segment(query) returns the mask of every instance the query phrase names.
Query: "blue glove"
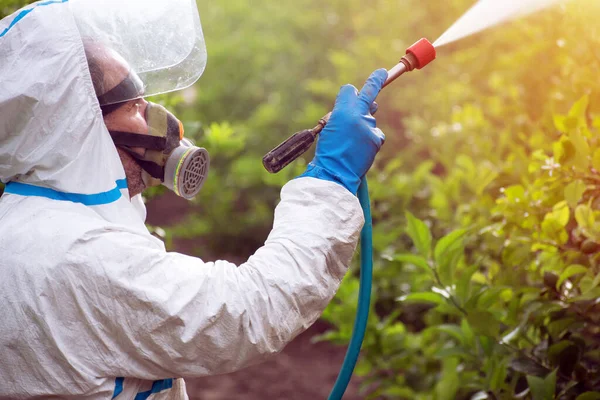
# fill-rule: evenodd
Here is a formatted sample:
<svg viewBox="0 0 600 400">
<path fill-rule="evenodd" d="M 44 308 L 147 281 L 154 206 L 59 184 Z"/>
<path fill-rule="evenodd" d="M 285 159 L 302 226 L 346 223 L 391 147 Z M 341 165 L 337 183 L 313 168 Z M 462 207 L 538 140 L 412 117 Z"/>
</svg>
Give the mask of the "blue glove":
<svg viewBox="0 0 600 400">
<path fill-rule="evenodd" d="M 380 69 L 372 73 L 359 93 L 353 85 L 346 85 L 342 87 L 337 97 L 330 119 L 318 138 L 315 156 L 301 177 L 311 177 L 336 182 L 347 188 L 351 193 L 356 194 L 361 179 L 370 168 L 378 151 L 384 143 L 385 137 L 382 131 L 376 127 L 376 119 L 370 114 L 375 112 L 377 106 L 374 102 L 388 75 L 386 69 Z"/>
</svg>

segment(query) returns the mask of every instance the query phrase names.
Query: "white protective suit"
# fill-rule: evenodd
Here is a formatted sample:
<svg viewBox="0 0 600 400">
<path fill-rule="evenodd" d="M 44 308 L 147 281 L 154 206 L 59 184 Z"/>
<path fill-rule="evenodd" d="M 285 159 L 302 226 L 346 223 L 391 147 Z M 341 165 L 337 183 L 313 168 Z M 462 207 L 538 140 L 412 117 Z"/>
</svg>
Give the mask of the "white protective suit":
<svg viewBox="0 0 600 400">
<path fill-rule="evenodd" d="M 66 0 L 42 2 L 0 21 L 0 180 L 9 182 L 0 204 L 0 399 L 48 398 L 65 399 L 187 399 L 183 378 L 233 372 L 278 352 L 318 318 L 335 293 L 351 259 L 364 219 L 357 199 L 339 184 L 310 178 L 292 180 L 281 191 L 281 202 L 276 209 L 273 229 L 265 243 L 247 262 L 239 266 L 223 261 L 207 263 L 193 257 L 166 251 L 162 242 L 150 235 L 144 224 L 145 210 L 139 198 L 129 201 L 124 171 L 101 115 L 88 70 L 81 40 Z"/>
</svg>

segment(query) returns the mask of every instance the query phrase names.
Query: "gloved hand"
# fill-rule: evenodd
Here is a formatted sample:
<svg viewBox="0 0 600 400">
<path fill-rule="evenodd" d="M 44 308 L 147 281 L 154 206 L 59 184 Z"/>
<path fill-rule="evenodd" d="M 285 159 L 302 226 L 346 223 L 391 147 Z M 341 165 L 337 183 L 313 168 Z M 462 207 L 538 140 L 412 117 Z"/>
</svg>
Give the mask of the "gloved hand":
<svg viewBox="0 0 600 400">
<path fill-rule="evenodd" d="M 377 109 L 374 101 L 388 76 L 386 69 L 379 69 L 372 73 L 359 93 L 353 85 L 346 85 L 342 87 L 336 99 L 330 119 L 318 138 L 315 156 L 301 177 L 311 177 L 336 182 L 347 188 L 351 193 L 356 194 L 361 179 L 370 168 L 378 151 L 384 143 L 385 137 L 382 131 L 376 127 L 376 119 L 370 114 Z"/>
</svg>

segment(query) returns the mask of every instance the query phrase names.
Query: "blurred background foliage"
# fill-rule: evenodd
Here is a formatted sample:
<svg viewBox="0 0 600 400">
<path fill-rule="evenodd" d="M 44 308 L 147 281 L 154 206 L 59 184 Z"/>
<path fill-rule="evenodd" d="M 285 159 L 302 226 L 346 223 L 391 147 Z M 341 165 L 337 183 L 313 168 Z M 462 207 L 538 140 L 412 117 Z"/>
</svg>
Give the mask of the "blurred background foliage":
<svg viewBox="0 0 600 400">
<path fill-rule="evenodd" d="M 578 0 L 438 49 L 438 60 L 425 69 L 403 77 L 379 95 L 378 122 L 388 139 L 369 176 L 374 220 L 375 265 L 372 314 L 357 372 L 362 378 L 365 399 L 600 399 L 600 144 L 598 134 L 600 127 L 600 1 Z M 265 241 L 281 186 L 302 171 L 311 154 L 276 176 L 263 171 L 261 156 L 293 132 L 310 127 L 330 109 L 340 85 L 350 82 L 359 87 L 373 69 L 393 66 L 408 46 L 421 37 L 437 38 L 474 2 L 470 0 L 373 0 L 368 4 L 358 0 L 301 0 L 282 2 L 263 0 L 220 0 L 198 3 L 210 55 L 205 75 L 190 89 L 158 98 L 184 121 L 187 134 L 212 153 L 211 177 L 197 199 L 189 205 L 160 189 L 150 192 L 150 224 L 161 224 L 168 245 L 208 259 L 223 258 L 242 261 Z M 334 327 L 318 339 L 347 344 L 351 333 L 358 291 L 356 264 L 323 317 Z M 27 2 L 0 0 L 2 17 Z M 153 218 L 152 210 L 175 217 Z"/>
</svg>

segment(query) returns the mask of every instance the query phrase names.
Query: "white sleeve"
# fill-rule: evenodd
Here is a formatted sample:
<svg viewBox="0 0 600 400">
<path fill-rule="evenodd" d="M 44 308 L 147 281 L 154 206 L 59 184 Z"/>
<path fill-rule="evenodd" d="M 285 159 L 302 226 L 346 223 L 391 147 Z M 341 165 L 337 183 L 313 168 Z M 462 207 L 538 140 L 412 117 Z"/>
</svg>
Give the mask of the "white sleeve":
<svg viewBox="0 0 600 400">
<path fill-rule="evenodd" d="M 282 188 L 280 204 L 276 208 L 273 228 L 264 245 L 240 267 L 224 261 L 205 263 L 197 258 L 167 252 L 153 237 L 111 228 L 89 232 L 72 246 L 63 291 L 66 298 L 63 317 L 76 322 L 70 328 L 73 352 L 71 361 L 100 376 L 124 376 L 152 379 L 209 375 L 231 372 L 260 361 L 282 350 L 286 344 L 316 321 L 336 292 L 354 253 L 364 218 L 357 198 L 340 185 L 312 178 L 298 178 Z"/>
</svg>

